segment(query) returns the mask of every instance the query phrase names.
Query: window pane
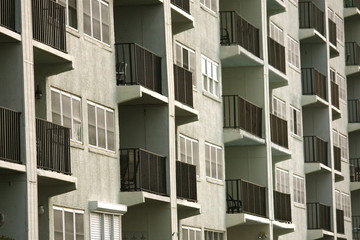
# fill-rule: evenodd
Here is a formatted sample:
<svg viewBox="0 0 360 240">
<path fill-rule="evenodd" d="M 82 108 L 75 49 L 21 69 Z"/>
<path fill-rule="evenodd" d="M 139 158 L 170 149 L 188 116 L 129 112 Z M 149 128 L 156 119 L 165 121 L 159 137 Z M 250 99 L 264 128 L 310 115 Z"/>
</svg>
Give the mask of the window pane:
<svg viewBox="0 0 360 240">
<path fill-rule="evenodd" d="M 77 0 L 68 0 L 68 25 L 76 29 L 78 28 L 77 17 Z"/>
<path fill-rule="evenodd" d="M 83 7 L 84 15 L 83 13 L 84 28 L 84 32 L 89 35 L 91 35 L 91 22 L 90 5 L 90 0 L 83 0 Z"/>
<path fill-rule="evenodd" d="M 186 162 L 186 158 L 185 145 L 185 138 L 181 136 L 180 137 L 180 161 L 185 162 Z"/>
<path fill-rule="evenodd" d="M 210 156 L 211 160 L 211 177 L 216 178 L 217 175 L 216 174 L 217 165 L 216 160 L 216 148 L 212 147 L 210 148 L 211 150 L 211 158 Z"/>
<path fill-rule="evenodd" d="M 187 229 L 182 229 L 182 240 L 189 240 L 188 236 L 189 232 L 189 230 Z"/>
<path fill-rule="evenodd" d="M 63 232 L 62 215 L 62 211 L 58 210 L 54 210 L 54 232 L 55 240 L 62 240 L 63 238 Z"/>
<path fill-rule="evenodd" d="M 111 240 L 112 223 L 112 219 L 111 215 L 105 214 L 104 217 L 104 240 Z"/>
<path fill-rule="evenodd" d="M 120 240 L 120 216 L 118 216 L 114 215 L 113 218 L 113 233 L 114 231 L 113 238 L 115 240 Z"/>
<path fill-rule="evenodd" d="M 198 142 L 195 142 L 194 140 L 193 145 L 193 162 L 195 166 L 196 164 L 196 174 L 199 175 L 199 149 Z"/>
<path fill-rule="evenodd" d="M 182 58 L 183 62 L 183 66 L 184 68 L 189 70 L 190 69 L 189 66 L 189 59 L 188 50 L 184 49 L 183 50 L 183 60 Z"/>
<path fill-rule="evenodd" d="M 52 91 L 51 94 L 52 112 L 52 122 L 56 123 L 57 124 L 61 125 L 61 116 L 60 99 L 60 93 Z"/>
<path fill-rule="evenodd" d="M 92 15 L 93 33 L 93 37 L 101 41 L 100 21 L 100 15 L 99 2 L 96 0 L 92 0 Z"/>
<path fill-rule="evenodd" d="M 97 108 L 97 122 L 98 140 L 98 147 L 105 148 L 106 148 L 105 130 L 105 110 L 100 108 Z"/>
<path fill-rule="evenodd" d="M 76 229 L 76 240 L 84 240 L 84 215 L 79 213 L 75 213 Z"/>
<path fill-rule="evenodd" d="M 74 237 L 74 223 L 73 214 L 74 213 L 65 211 L 64 213 L 65 215 L 65 240 L 71 239 L 72 240 Z"/>
<path fill-rule="evenodd" d="M 110 27 L 109 18 L 109 6 L 104 4 L 101 4 L 102 23 L 102 41 L 105 43 L 109 44 L 110 42 L 110 34 L 109 25 Z"/>
<path fill-rule="evenodd" d="M 111 150 L 115 150 L 115 136 L 114 131 L 115 133 L 114 126 L 114 113 L 109 111 L 106 111 L 107 130 L 107 142 L 108 146 L 107 149 Z"/>
<path fill-rule="evenodd" d="M 89 144 L 96 146 L 96 125 L 95 110 L 95 106 L 88 104 L 88 119 L 89 137 Z"/>
<path fill-rule="evenodd" d="M 217 178 L 221 180 L 223 179 L 223 168 L 222 153 L 222 149 L 217 149 L 217 162 L 218 174 Z"/>
<path fill-rule="evenodd" d="M 71 98 L 69 96 L 63 95 L 62 96 L 62 101 L 63 119 L 63 126 L 68 127 L 66 128 L 71 128 Z"/>
<path fill-rule="evenodd" d="M 210 173 L 210 146 L 206 144 L 205 147 L 205 153 L 206 169 L 206 176 L 211 176 Z"/>
<path fill-rule="evenodd" d="M 101 239 L 101 214 L 95 213 L 91 213 L 90 216 L 90 230 L 91 240 L 97 240 Z"/>
<path fill-rule="evenodd" d="M 192 142 L 189 140 L 187 140 L 186 143 L 186 155 L 187 157 L 186 162 L 190 164 L 193 164 L 192 155 Z"/>
<path fill-rule="evenodd" d="M 78 141 L 81 141 L 82 139 L 81 114 L 81 102 L 78 100 L 73 98 L 72 100 L 73 110 L 73 121 L 72 134 L 72 138 Z"/>
</svg>

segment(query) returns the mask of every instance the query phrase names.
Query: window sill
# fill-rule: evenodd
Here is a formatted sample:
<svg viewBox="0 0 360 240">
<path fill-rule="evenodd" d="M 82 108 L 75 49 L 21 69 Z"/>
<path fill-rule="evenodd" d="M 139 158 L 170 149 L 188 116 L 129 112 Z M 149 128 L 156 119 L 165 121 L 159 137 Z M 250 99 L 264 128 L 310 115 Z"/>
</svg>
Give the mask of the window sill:
<svg viewBox="0 0 360 240">
<path fill-rule="evenodd" d="M 300 136 L 293 133 L 290 133 L 291 136 L 295 139 L 302 142 L 303 140 L 304 139 Z"/>
<path fill-rule="evenodd" d="M 78 30 L 73 28 L 69 26 L 66 26 L 66 29 L 67 33 L 68 33 L 78 38 L 80 38 L 80 35 Z"/>
<path fill-rule="evenodd" d="M 221 102 L 220 98 L 207 92 L 204 90 L 203 91 L 203 95 L 219 103 L 221 103 Z"/>
<path fill-rule="evenodd" d="M 217 18 L 218 18 L 218 16 L 217 12 L 215 12 L 212 10 L 201 4 L 200 3 L 200 8 L 206 12 L 207 12 L 213 16 Z"/>
<path fill-rule="evenodd" d="M 109 150 L 98 148 L 99 147 L 91 146 L 89 144 L 89 152 L 92 152 L 93 153 L 102 155 L 116 159 L 117 159 L 117 156 L 115 152 Z"/>
<path fill-rule="evenodd" d="M 296 207 L 300 209 L 306 210 L 306 208 L 305 204 L 301 204 L 301 203 L 294 202 L 294 207 Z"/>
<path fill-rule="evenodd" d="M 84 150 L 85 148 L 83 144 L 83 143 L 72 140 L 70 140 L 70 145 L 71 147 L 79 149 Z"/>
<path fill-rule="evenodd" d="M 348 217 L 344 216 L 344 221 L 351 222 L 352 222 L 352 219 Z"/>
<path fill-rule="evenodd" d="M 209 177 L 206 177 L 206 181 L 210 183 L 222 186 L 224 186 L 224 181 L 222 180 L 217 179 Z"/>
<path fill-rule="evenodd" d="M 290 63 L 288 63 L 289 68 L 290 68 L 296 72 L 300 74 L 301 74 L 300 70 L 301 69 L 297 67 Z"/>
<path fill-rule="evenodd" d="M 105 50 L 110 51 L 108 52 L 112 52 L 111 46 L 96 39 L 86 34 L 84 34 L 84 38 L 85 40 L 98 46 Z"/>
</svg>

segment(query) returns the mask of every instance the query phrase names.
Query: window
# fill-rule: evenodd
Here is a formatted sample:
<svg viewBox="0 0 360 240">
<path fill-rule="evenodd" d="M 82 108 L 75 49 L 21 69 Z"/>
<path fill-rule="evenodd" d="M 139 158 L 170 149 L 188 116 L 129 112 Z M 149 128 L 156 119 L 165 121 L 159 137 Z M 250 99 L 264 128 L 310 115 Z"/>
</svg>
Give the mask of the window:
<svg viewBox="0 0 360 240">
<path fill-rule="evenodd" d="M 335 190 L 335 197 L 336 209 L 343 210 L 344 212 L 344 216 L 349 218 L 351 217 L 350 200 L 350 195 L 346 193 L 342 192 L 338 191 L 340 190 Z"/>
<path fill-rule="evenodd" d="M 304 177 L 296 176 L 298 175 L 293 175 L 293 180 L 294 202 L 302 204 L 305 204 L 305 182 Z"/>
<path fill-rule="evenodd" d="M 339 95 L 340 99 L 342 99 L 344 101 L 348 100 L 347 99 L 346 93 L 347 91 L 346 85 L 346 81 L 344 77 L 337 73 L 336 77 L 336 81 L 339 86 Z"/>
<path fill-rule="evenodd" d="M 53 207 L 54 221 L 54 240 L 67 240 L 69 239 L 74 240 L 84 240 L 84 211 L 65 208 L 59 207 Z"/>
<path fill-rule="evenodd" d="M 334 69 L 330 68 L 330 79 L 332 82 L 336 82 L 336 71 Z"/>
<path fill-rule="evenodd" d="M 206 171 L 206 176 L 209 177 L 221 180 L 223 180 L 223 165 L 222 152 L 222 148 L 215 145 L 209 143 L 205 143 L 205 151 Z"/>
<path fill-rule="evenodd" d="M 348 156 L 348 145 L 347 136 L 343 135 L 344 134 L 339 133 L 339 146 L 341 150 L 341 157 L 342 159 L 346 159 L 348 158 L 347 154 Z"/>
<path fill-rule="evenodd" d="M 339 141 L 339 137 L 338 132 L 334 129 L 333 128 L 332 133 L 333 137 L 332 135 L 333 139 L 333 145 L 337 147 L 340 147 Z"/>
<path fill-rule="evenodd" d="M 182 229 L 182 240 L 201 240 L 201 230 L 200 228 L 196 228 L 188 227 L 183 226 Z"/>
<path fill-rule="evenodd" d="M 344 22 L 342 18 L 336 14 L 335 15 L 336 31 L 337 37 L 337 41 L 341 43 L 345 42 L 344 41 Z"/>
<path fill-rule="evenodd" d="M 196 87 L 196 81 L 195 68 L 196 64 L 195 59 L 195 51 L 180 44 L 181 43 L 176 42 L 176 64 L 192 72 L 193 85 Z"/>
<path fill-rule="evenodd" d="M 288 194 L 290 193 L 289 184 L 289 172 L 285 170 L 278 168 L 276 168 L 276 174 L 275 172 L 276 178 L 276 191 Z"/>
<path fill-rule="evenodd" d="M 203 55 L 201 60 L 202 64 L 202 68 L 203 82 L 203 87 L 204 91 L 209 92 L 209 93 L 218 97 L 220 96 L 220 89 L 218 77 L 218 64 L 216 63 L 204 56 Z"/>
<path fill-rule="evenodd" d="M 297 109 L 291 106 L 290 107 L 290 128 L 291 132 L 299 136 L 301 136 L 302 124 L 302 116 L 300 110 Z"/>
<path fill-rule="evenodd" d="M 293 66 L 298 69 L 300 68 L 300 60 L 299 47 L 299 43 L 295 40 L 289 36 L 288 37 L 288 62 Z"/>
<path fill-rule="evenodd" d="M 77 16 L 77 0 L 58 0 L 55 2 L 58 2 L 65 7 L 66 13 L 66 24 L 71 27 L 75 29 L 79 28 L 78 27 Z"/>
<path fill-rule="evenodd" d="M 199 174 L 199 148 L 198 141 L 187 137 L 182 135 L 180 135 L 180 161 L 191 164 L 196 165 L 196 172 L 198 176 Z"/>
<path fill-rule="evenodd" d="M 53 88 L 51 88 L 51 95 L 52 117 L 52 121 L 57 124 L 67 127 L 71 129 L 70 134 L 71 139 L 75 141 L 82 142 L 82 131 L 81 108 L 81 99 L 75 96 Z"/>
<path fill-rule="evenodd" d="M 200 0 L 200 4 L 208 9 L 213 10 L 211 11 L 217 12 L 218 7 L 217 5 L 217 1 L 219 0 Z"/>
<path fill-rule="evenodd" d="M 113 151 L 115 150 L 114 120 L 114 111 L 110 109 L 88 101 L 88 113 L 89 143 L 90 145 L 109 150 Z"/>
<path fill-rule="evenodd" d="M 224 238 L 224 233 L 211 231 L 206 230 L 204 231 L 205 239 L 206 240 L 223 240 Z"/>
<path fill-rule="evenodd" d="M 277 42 L 284 46 L 284 35 L 283 30 L 272 22 L 270 24 L 270 37 L 276 41 Z"/>
<path fill-rule="evenodd" d="M 278 98 L 277 97 L 273 97 L 272 106 L 273 107 L 272 110 L 273 110 L 272 113 L 277 116 L 285 120 L 287 119 L 286 116 L 286 103 Z"/>
<path fill-rule="evenodd" d="M 83 0 L 83 5 L 84 11 L 83 15 L 84 21 L 84 32 L 88 35 L 98 40 L 107 44 L 110 44 L 110 40 L 109 13 L 109 6 L 106 2 L 99 0 Z"/>
<path fill-rule="evenodd" d="M 91 240 L 97 240 L 101 239 L 112 240 L 120 240 L 120 216 L 118 215 L 107 214 L 101 213 L 91 213 L 90 216 L 90 234 Z"/>
</svg>

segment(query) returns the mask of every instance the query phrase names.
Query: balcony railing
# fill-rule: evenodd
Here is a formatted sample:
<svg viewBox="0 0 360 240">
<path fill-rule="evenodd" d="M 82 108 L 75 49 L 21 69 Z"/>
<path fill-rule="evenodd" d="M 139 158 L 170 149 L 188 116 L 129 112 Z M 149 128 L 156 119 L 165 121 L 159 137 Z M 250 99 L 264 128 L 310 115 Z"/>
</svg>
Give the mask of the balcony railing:
<svg viewBox="0 0 360 240">
<path fill-rule="evenodd" d="M 230 128 L 241 129 L 246 131 L 259 137 L 263 136 L 262 135 L 262 109 L 259 107 L 249 102 L 237 95 L 223 95 L 224 115 L 224 128 Z"/>
<path fill-rule="evenodd" d="M 193 107 L 193 93 L 192 76 L 192 72 L 175 64 L 174 65 L 174 71 L 175 91 L 175 100 L 176 100 L 191 107 Z"/>
<path fill-rule="evenodd" d="M 115 44 L 116 54 L 116 71 L 117 85 L 140 85 L 161 94 L 161 58 L 150 51 L 135 43 L 119 43 Z"/>
<path fill-rule="evenodd" d="M 345 233 L 344 224 L 344 211 L 339 209 L 336 209 L 336 219 L 337 229 L 337 233 L 343 234 Z"/>
<path fill-rule="evenodd" d="M 339 109 L 339 88 L 338 84 L 332 81 L 331 82 L 331 102 L 333 106 Z"/>
<path fill-rule="evenodd" d="M 196 171 L 196 167 L 197 166 L 186 163 L 180 161 L 176 161 L 176 175 L 177 193 L 177 197 L 182 199 L 186 199 L 192 201 L 197 201 L 197 188 Z"/>
<path fill-rule="evenodd" d="M 330 19 L 328 19 L 329 31 L 329 39 L 330 43 L 332 43 L 335 47 L 337 44 L 337 36 L 336 27 L 336 23 L 334 22 Z"/>
<path fill-rule="evenodd" d="M 346 65 L 360 65 L 360 45 L 355 42 L 347 42 L 345 43 L 346 61 Z"/>
<path fill-rule="evenodd" d="M 244 19 L 235 11 L 220 11 L 220 29 L 221 33 L 220 40 L 221 45 L 233 45 L 233 44 L 241 46 L 256 56 L 260 58 L 260 52 L 259 45 L 260 47 L 259 36 L 259 30 L 250 23 Z"/>
<path fill-rule="evenodd" d="M 307 203 L 307 213 L 308 229 L 321 229 L 329 231 L 331 231 L 331 226 L 330 207 L 320 203 Z"/>
<path fill-rule="evenodd" d="M 48 45 L 52 47 L 61 51 L 66 52 L 66 36 L 65 13 L 65 7 L 51 0 L 32 0 L 32 10 L 33 32 L 33 38 L 38 41 Z"/>
<path fill-rule="evenodd" d="M 349 123 L 360 123 L 360 101 L 359 99 L 355 99 L 353 100 L 348 100 L 348 115 L 349 113 L 348 119 Z"/>
<path fill-rule="evenodd" d="M 352 158 L 348 161 L 350 161 L 350 181 L 353 182 L 360 182 L 360 158 Z M 359 227 L 359 232 L 360 230 L 360 225 Z"/>
<path fill-rule="evenodd" d="M 20 155 L 20 113 L 1 107 L 0 108 L 0 159 L 6 161 L 19 163 L 21 162 Z"/>
<path fill-rule="evenodd" d="M 300 17 L 299 27 L 305 29 L 310 29 L 312 28 L 316 30 L 321 34 L 324 35 L 324 12 L 319 9 L 313 2 L 309 1 L 310 2 L 299 2 L 299 19 Z"/>
<path fill-rule="evenodd" d="M 353 236 L 353 240 L 360 240 L 360 216 L 353 216 L 352 219 L 352 228 Z"/>
<path fill-rule="evenodd" d="M 171 3 L 188 13 L 190 14 L 190 1 L 188 0 L 171 0 Z"/>
<path fill-rule="evenodd" d="M 13 31 L 15 31 L 15 14 L 16 16 L 15 9 L 15 0 L 1 0 L 0 3 L 0 25 L 9 29 Z"/>
<path fill-rule="evenodd" d="M 274 190 L 274 216 L 275 220 L 283 222 L 292 222 L 291 209 L 291 195 L 280 192 Z"/>
<path fill-rule="evenodd" d="M 41 119 L 36 119 L 36 130 L 37 162 L 37 166 L 42 169 L 54 171 L 65 174 L 71 175 L 70 145 L 70 129 L 64 127 Z"/>
<path fill-rule="evenodd" d="M 326 85 L 327 87 L 326 80 L 326 76 L 321 73 L 314 68 L 302 68 L 301 70 L 302 82 L 302 91 L 303 95 L 314 95 L 318 96 L 324 100 L 327 100 L 327 96 Z"/>
<path fill-rule="evenodd" d="M 334 166 L 335 170 L 342 172 L 341 171 L 341 149 L 339 147 L 333 146 L 334 158 Z"/>
<path fill-rule="evenodd" d="M 166 184 L 166 158 L 162 156 L 158 155 L 142 149 L 137 148 L 135 149 L 120 149 L 120 157 L 121 179 L 121 191 L 125 192 L 138 191 L 145 191 L 162 195 L 167 195 Z"/>
<path fill-rule="evenodd" d="M 318 137 L 314 136 L 304 136 L 304 146 L 305 162 L 312 163 L 321 163 L 327 166 L 328 166 L 328 143 Z"/>
<path fill-rule="evenodd" d="M 268 50 L 269 60 L 269 64 L 277 69 L 283 73 L 286 73 L 285 54 L 285 47 L 283 46 L 279 43 L 272 39 L 273 38 L 268 37 Z"/>
<path fill-rule="evenodd" d="M 344 0 L 344 7 L 346 8 L 350 8 L 355 7 L 359 9 L 360 11 L 360 0 Z"/>
<path fill-rule="evenodd" d="M 240 179 L 234 180 L 226 180 L 227 208 L 227 213 L 248 213 L 259 216 L 266 217 L 266 188 Z"/>
<path fill-rule="evenodd" d="M 276 144 L 277 144 L 286 148 L 288 148 L 288 132 L 287 121 L 280 118 L 272 114 L 270 114 L 271 134 L 271 141 Z"/>
</svg>

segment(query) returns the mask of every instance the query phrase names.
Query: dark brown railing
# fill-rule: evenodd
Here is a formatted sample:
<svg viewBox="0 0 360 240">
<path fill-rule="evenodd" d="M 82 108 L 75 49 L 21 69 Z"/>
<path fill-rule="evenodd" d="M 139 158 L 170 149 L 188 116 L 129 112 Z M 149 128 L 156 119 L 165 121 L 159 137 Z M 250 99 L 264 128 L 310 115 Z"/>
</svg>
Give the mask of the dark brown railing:
<svg viewBox="0 0 360 240">
<path fill-rule="evenodd" d="M 328 143 L 318 137 L 314 136 L 304 136 L 304 146 L 305 162 L 312 163 L 321 163 L 327 166 L 328 166 Z"/>
<path fill-rule="evenodd" d="M 190 14 L 190 1 L 188 0 L 171 0 L 171 3 L 188 13 Z"/>
<path fill-rule="evenodd" d="M 350 165 L 349 163 L 350 169 L 350 181 L 353 182 L 360 182 L 360 158 L 352 158 L 348 161 L 350 161 Z M 360 231 L 360 228 L 359 229 Z"/>
<path fill-rule="evenodd" d="M 192 201 L 197 201 L 197 190 L 196 171 L 196 167 L 197 166 L 186 163 L 180 161 L 176 161 L 176 175 L 177 193 L 177 197 L 179 198 L 186 199 Z"/>
<path fill-rule="evenodd" d="M 360 216 L 353 216 L 352 219 L 352 226 L 353 240 L 360 240 Z"/>
<path fill-rule="evenodd" d="M 150 51 L 135 43 L 115 43 L 116 55 L 116 71 L 117 85 L 140 85 L 145 87 L 161 94 L 162 89 L 161 86 L 161 58 Z"/>
<path fill-rule="evenodd" d="M 308 229 L 321 229 L 329 231 L 331 231 L 331 222 L 330 211 L 330 207 L 320 203 L 307 203 L 307 213 Z"/>
<path fill-rule="evenodd" d="M 1 107 L 0 108 L 0 159 L 6 161 L 19 163 L 21 162 L 20 155 L 20 113 Z"/>
<path fill-rule="evenodd" d="M 350 8 L 355 7 L 359 9 L 360 11 L 360 0 L 344 0 L 344 7 L 346 8 Z"/>
<path fill-rule="evenodd" d="M 291 209 L 291 195 L 280 192 L 274 190 L 273 195 L 274 193 L 274 216 L 275 220 L 283 222 L 292 222 Z"/>
<path fill-rule="evenodd" d="M 339 209 L 336 209 L 336 219 L 337 229 L 337 233 L 343 234 L 345 233 L 344 224 L 344 211 Z"/>
<path fill-rule="evenodd" d="M 37 162 L 37 166 L 42 169 L 54 171 L 65 174 L 71 175 L 70 145 L 70 129 L 64 127 L 41 119 L 36 119 L 36 128 Z"/>
<path fill-rule="evenodd" d="M 15 31 L 15 14 L 16 16 L 15 9 L 15 0 L 1 0 L 0 3 L 0 25 L 9 29 L 13 31 Z"/>
<path fill-rule="evenodd" d="M 193 107 L 193 91 L 192 78 L 192 74 L 190 71 L 175 64 L 174 65 L 174 71 L 175 91 L 175 100 L 176 100 L 191 107 Z"/>
<path fill-rule="evenodd" d="M 259 107 L 249 102 L 237 95 L 223 95 L 224 117 L 224 128 L 232 128 L 241 129 L 260 137 L 262 136 L 262 109 Z"/>
<path fill-rule="evenodd" d="M 352 100 L 348 100 L 348 114 L 349 114 L 348 118 L 348 122 L 351 123 L 359 123 L 360 121 L 360 99 L 356 99 Z"/>
<path fill-rule="evenodd" d="M 339 88 L 338 84 L 332 81 L 331 82 L 331 102 L 333 106 L 339 109 Z"/>
<path fill-rule="evenodd" d="M 335 170 L 342 172 L 341 171 L 341 149 L 339 147 L 333 146 L 334 158 L 334 166 Z"/>
<path fill-rule="evenodd" d="M 221 45 L 233 45 L 233 44 L 241 46 L 256 56 L 260 58 L 260 52 L 259 45 L 260 47 L 259 34 L 259 30 L 250 23 L 244 19 L 235 11 L 220 11 L 220 29 L 221 33 L 220 40 Z"/>
<path fill-rule="evenodd" d="M 121 191 L 127 192 L 128 191 L 145 191 L 162 195 L 167 195 L 166 184 L 166 158 L 162 156 L 158 155 L 142 149 L 136 148 L 138 149 L 120 149 L 120 157 L 121 179 Z"/>
<path fill-rule="evenodd" d="M 276 144 L 277 144 L 286 148 L 288 148 L 288 132 L 287 121 L 280 118 L 272 114 L 270 114 L 271 134 L 271 141 Z"/>
<path fill-rule="evenodd" d="M 347 42 L 345 43 L 346 65 L 360 65 L 360 46 L 358 43 L 354 42 Z"/>
<path fill-rule="evenodd" d="M 285 54 L 285 47 L 283 46 L 279 43 L 272 39 L 273 38 L 268 37 L 268 50 L 269 60 L 269 64 L 274 67 L 280 71 L 284 73 L 286 73 Z"/>
<path fill-rule="evenodd" d="M 321 34 L 324 35 L 324 12 L 319 9 L 313 2 L 309 1 L 310 2 L 299 2 L 299 27 L 304 29 L 308 28 L 312 28 L 316 30 Z"/>
<path fill-rule="evenodd" d="M 316 95 L 325 100 L 327 100 L 327 90 L 326 92 L 327 85 L 326 76 L 321 73 L 314 68 L 302 68 L 301 70 L 302 84 L 302 94 L 305 95 Z"/>
<path fill-rule="evenodd" d="M 33 38 L 38 41 L 48 45 L 52 47 L 61 51 L 66 52 L 66 36 L 65 13 L 65 7 L 51 0 L 32 0 L 32 9 L 33 31 Z"/>
<path fill-rule="evenodd" d="M 239 179 L 233 180 L 226 180 L 226 185 L 227 213 L 248 213 L 264 217 L 266 217 L 266 188 L 262 186 L 249 182 Z"/>
<path fill-rule="evenodd" d="M 337 38 L 336 23 L 334 22 L 330 19 L 328 19 L 329 31 L 329 39 L 330 43 L 332 43 L 336 48 L 337 44 Z"/>
</svg>

